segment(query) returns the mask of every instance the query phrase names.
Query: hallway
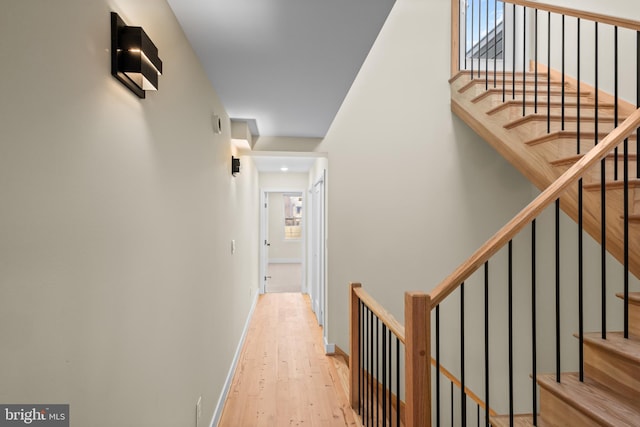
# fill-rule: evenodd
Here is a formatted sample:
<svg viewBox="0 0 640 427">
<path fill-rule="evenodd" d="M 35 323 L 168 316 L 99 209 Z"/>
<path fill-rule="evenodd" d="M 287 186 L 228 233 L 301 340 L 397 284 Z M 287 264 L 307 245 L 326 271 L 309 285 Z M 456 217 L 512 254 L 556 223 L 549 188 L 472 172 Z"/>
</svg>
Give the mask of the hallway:
<svg viewBox="0 0 640 427">
<path fill-rule="evenodd" d="M 322 341 L 322 330 L 317 324 L 307 296 L 297 293 L 262 294 L 258 301 L 225 405 L 219 426 L 224 427 L 285 426 L 357 426 L 355 419 L 331 356 L 325 356 Z"/>
</svg>

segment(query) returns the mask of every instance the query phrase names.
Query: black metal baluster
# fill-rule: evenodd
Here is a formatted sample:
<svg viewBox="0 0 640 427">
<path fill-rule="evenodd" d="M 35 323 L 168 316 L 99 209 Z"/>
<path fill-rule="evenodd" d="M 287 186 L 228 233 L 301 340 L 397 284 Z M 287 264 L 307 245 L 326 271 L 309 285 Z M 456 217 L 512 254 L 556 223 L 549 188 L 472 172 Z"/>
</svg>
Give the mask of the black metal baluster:
<svg viewBox="0 0 640 427">
<path fill-rule="evenodd" d="M 629 167 L 628 138 L 625 138 L 623 145 L 623 155 L 624 195 L 623 199 L 624 207 L 623 221 L 624 231 L 624 296 L 623 321 L 624 327 L 623 331 L 625 340 L 629 338 L 628 306 L 629 290 Z"/>
<path fill-rule="evenodd" d="M 527 76 L 526 69 L 527 71 L 526 62 L 526 21 L 526 12 L 527 8 L 523 6 L 523 87 L 522 92 L 523 90 L 523 97 L 522 112 L 523 118 L 526 114 L 526 80 Z"/>
<path fill-rule="evenodd" d="M 512 99 L 515 99 L 515 84 L 516 76 L 515 78 L 516 68 L 516 26 L 517 28 L 516 21 L 516 5 L 514 3 L 512 6 L 513 16 L 513 20 L 512 55 Z"/>
<path fill-rule="evenodd" d="M 362 385 L 364 376 L 362 375 L 363 363 L 364 339 L 364 335 L 363 312 L 364 314 L 363 302 L 359 299 L 359 309 L 358 314 L 360 335 L 359 336 L 359 347 L 360 369 L 358 373 L 358 397 L 359 395 L 358 404 L 358 414 L 362 417 L 363 414 L 362 401 L 363 386 Z"/>
<path fill-rule="evenodd" d="M 489 33 L 490 35 L 489 28 L 489 0 L 486 0 L 486 26 L 485 49 L 485 90 L 488 90 L 488 86 L 489 70 L 488 66 L 489 56 Z M 495 32 L 494 37 L 495 39 Z"/>
<path fill-rule="evenodd" d="M 498 54 L 497 49 L 497 4 L 498 4 L 497 0 L 494 0 L 494 64 L 493 68 L 494 74 L 493 84 L 494 88 L 498 85 L 496 81 L 497 77 L 497 58 Z M 503 40 L 504 38 L 504 29 L 503 31 Z M 640 39 L 640 31 L 639 33 L 639 41 Z M 639 45 L 640 47 L 640 40 Z M 640 177 L 640 172 L 639 175 Z"/>
<path fill-rule="evenodd" d="M 373 424 L 373 418 L 374 408 L 373 404 L 374 388 L 374 364 L 373 360 L 374 348 L 374 340 L 373 335 L 374 331 L 373 324 L 373 313 L 374 312 L 370 311 L 370 317 L 369 321 L 370 331 L 370 351 L 369 356 L 370 360 L 369 381 L 369 415 L 368 420 L 370 419 Z"/>
<path fill-rule="evenodd" d="M 365 305 L 364 320 L 364 327 L 365 331 L 364 340 L 364 356 L 363 389 L 363 396 L 361 397 L 363 408 L 363 423 L 368 426 L 368 415 L 369 411 L 368 402 L 369 378 L 368 376 L 369 368 L 369 360 L 368 356 L 369 348 L 369 321 L 368 323 L 370 309 Z"/>
<path fill-rule="evenodd" d="M 550 133 L 550 127 L 551 105 L 551 12 L 548 12 L 548 18 L 547 51 L 547 133 Z"/>
<path fill-rule="evenodd" d="M 365 369 L 364 373 L 365 377 L 364 388 L 364 399 L 363 403 L 364 409 L 364 420 L 365 425 L 369 425 L 369 370 L 371 369 L 369 365 L 369 342 L 371 339 L 369 327 L 369 318 L 371 315 L 371 310 L 367 306 L 364 322 L 366 342 L 365 343 Z"/>
<path fill-rule="evenodd" d="M 467 43 L 468 37 L 467 31 L 468 25 L 467 26 L 468 20 L 468 10 L 467 12 L 468 4 L 466 0 L 464 2 L 465 7 L 464 18 L 465 37 L 464 38 L 464 53 L 463 51 L 464 69 L 466 72 L 467 68 L 467 57 L 468 47 Z M 460 28 L 459 32 L 460 34 L 461 30 Z M 462 12 L 462 7 L 460 9 Z"/>
<path fill-rule="evenodd" d="M 513 244 L 510 239 L 508 246 L 508 335 L 509 333 L 508 343 L 509 384 L 509 414 L 510 426 L 514 426 L 514 400 L 513 396 L 514 392 L 513 369 Z"/>
<path fill-rule="evenodd" d="M 471 63 L 471 71 L 470 75 L 472 81 L 474 78 L 474 56 L 473 54 L 475 46 L 474 39 L 474 26 L 475 22 L 474 15 L 474 10 L 475 0 L 471 0 L 471 53 L 470 57 Z"/>
<path fill-rule="evenodd" d="M 464 281 L 460 286 L 460 333 L 461 363 L 460 367 L 461 371 L 461 380 L 460 378 L 461 386 L 461 425 L 464 427 L 466 426 L 467 419 L 466 414 L 466 404 L 465 381 L 465 337 L 464 335 L 465 331 L 464 318 L 465 320 L 464 309 Z"/>
<path fill-rule="evenodd" d="M 556 382 L 560 382 L 561 363 L 560 362 L 561 358 L 560 335 L 560 201 L 558 198 L 555 203 L 555 298 L 556 342 Z"/>
<path fill-rule="evenodd" d="M 375 390 L 374 398 L 375 406 L 375 418 L 374 425 L 378 426 L 379 422 L 379 411 L 380 407 L 379 402 L 380 397 L 379 394 L 380 392 L 379 375 L 379 327 L 380 319 L 376 315 L 375 340 L 375 346 L 374 344 L 375 352 Z"/>
<path fill-rule="evenodd" d="M 389 356 L 388 361 L 388 365 L 389 385 L 387 399 L 388 399 L 389 417 L 389 424 L 391 427 L 393 419 L 392 416 L 393 412 L 392 399 L 393 394 L 392 392 L 393 388 L 392 377 L 392 333 L 389 329 L 388 336 L 388 352 Z"/>
<path fill-rule="evenodd" d="M 489 306 L 489 263 L 487 260 L 484 265 L 484 340 L 485 362 L 485 427 L 489 427 L 490 414 L 489 413 L 490 409 L 489 376 Z"/>
<path fill-rule="evenodd" d="M 577 146 L 576 153 L 580 154 L 581 150 L 580 143 L 581 117 L 581 72 L 580 61 L 581 63 L 580 44 L 581 40 L 580 38 L 581 34 L 580 27 L 581 21 L 579 17 L 577 20 L 577 86 Z"/>
<path fill-rule="evenodd" d="M 400 341 L 396 336 L 396 426 L 400 427 L 401 411 L 401 405 L 400 382 Z"/>
<path fill-rule="evenodd" d="M 535 79 L 534 100 L 534 113 L 538 114 L 538 14 L 538 9 L 535 9 L 535 13 L 534 18 L 535 16 L 534 45 L 535 67 L 534 73 L 535 73 L 534 81 Z"/>
<path fill-rule="evenodd" d="M 562 86 L 561 91 L 562 92 L 561 99 L 561 130 L 565 130 L 565 15 L 562 15 L 562 28 L 561 32 L 562 36 L 561 37 L 562 41 L 561 60 Z"/>
<path fill-rule="evenodd" d="M 583 352 L 584 330 L 584 319 L 583 296 L 584 273 L 583 260 L 583 182 L 582 178 L 578 182 L 578 291 L 579 339 L 578 345 L 579 349 L 579 380 L 584 382 L 584 357 Z M 578 142 L 579 140 L 579 132 L 578 134 Z"/>
<path fill-rule="evenodd" d="M 618 102 L 619 102 L 618 70 L 618 28 L 616 25 L 614 28 L 614 101 L 615 105 L 614 110 L 614 128 L 618 126 L 619 112 Z M 616 146 L 614 150 L 614 180 L 618 181 L 618 147 Z"/>
<path fill-rule="evenodd" d="M 481 76 L 481 37 L 482 39 L 481 32 L 481 25 L 482 15 L 481 0 L 478 0 L 478 44 L 477 42 L 478 50 L 478 73 L 477 75 L 479 79 Z"/>
<path fill-rule="evenodd" d="M 598 22 L 595 22 L 595 52 L 594 56 L 595 62 L 595 70 L 594 74 L 595 82 L 595 102 L 594 117 L 595 115 L 594 125 L 595 145 L 597 145 L 599 141 L 599 77 L 599 39 Z"/>
<path fill-rule="evenodd" d="M 382 390 L 383 394 L 382 399 L 382 421 L 383 427 L 386 423 L 387 415 L 386 409 L 387 411 L 386 404 L 387 400 L 385 394 L 387 393 L 386 370 L 387 363 L 386 356 L 386 343 L 387 329 L 386 324 L 383 323 L 382 328 Z"/>
<path fill-rule="evenodd" d="M 504 104 L 506 97 L 506 27 L 505 22 L 503 17 L 503 32 L 502 41 L 503 39 L 502 57 L 502 101 Z M 502 1 L 503 7 L 503 16 L 504 16 L 505 7 L 505 3 Z"/>
<path fill-rule="evenodd" d="M 441 420 L 440 405 L 440 380 L 441 376 L 440 355 L 440 306 L 438 305 L 435 310 L 436 334 L 435 350 L 436 362 L 436 426 L 440 427 Z"/>
<path fill-rule="evenodd" d="M 532 288 L 532 403 L 533 425 L 537 426 L 537 385 L 536 381 L 537 375 L 537 323 L 536 290 L 537 283 L 536 270 L 537 265 L 536 252 L 536 218 L 532 222 L 532 242 L 531 246 L 532 262 L 531 278 Z"/>
<path fill-rule="evenodd" d="M 579 358 L 579 380 L 584 382 L 584 356 L 583 349 L 584 334 L 583 291 L 583 276 L 584 272 L 583 263 L 583 179 L 578 180 L 578 280 L 579 338 L 578 346 Z M 577 92 L 577 154 L 581 154 L 581 58 L 581 21 L 579 17 L 577 20 L 577 79 L 578 83 Z"/>
</svg>

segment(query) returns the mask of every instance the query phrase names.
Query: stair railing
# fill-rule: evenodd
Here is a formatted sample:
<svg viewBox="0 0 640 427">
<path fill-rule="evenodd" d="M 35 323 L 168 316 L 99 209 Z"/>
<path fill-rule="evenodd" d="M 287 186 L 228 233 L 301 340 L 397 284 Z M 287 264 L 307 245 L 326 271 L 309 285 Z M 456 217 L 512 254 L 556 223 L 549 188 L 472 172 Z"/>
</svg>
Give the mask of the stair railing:
<svg viewBox="0 0 640 427">
<path fill-rule="evenodd" d="M 640 127 L 640 109 L 636 109 L 627 119 L 573 165 L 428 294 L 410 292 L 405 295 L 405 326 L 401 324 L 357 284 L 351 284 L 350 292 L 350 403 L 361 416 L 364 425 L 382 425 L 416 427 L 448 425 L 467 425 L 467 419 L 473 416 L 467 406 L 475 404 L 477 423 L 487 425 L 497 412 L 507 413 L 509 425 L 514 425 L 517 408 L 523 405 L 516 403 L 516 380 L 514 349 L 514 292 L 521 291 L 528 280 L 531 292 L 531 369 L 524 368 L 531 376 L 531 415 L 535 426 L 538 408 L 536 378 L 539 356 L 537 349 L 539 315 L 536 273 L 540 268 L 536 260 L 541 251 L 537 248 L 536 221 L 548 207 L 555 206 L 555 302 L 554 319 L 556 381 L 560 382 L 561 368 L 561 345 L 560 299 L 562 287 L 560 281 L 559 201 L 562 194 L 575 184 Z M 489 398 L 496 392 L 492 388 L 490 371 L 495 370 L 496 362 L 490 362 L 491 345 L 490 320 L 489 293 L 493 286 L 490 282 L 489 265 L 505 247 L 508 253 L 507 272 L 508 327 L 507 396 L 501 399 Z M 528 226 L 531 231 L 531 261 L 528 267 L 519 267 L 531 273 L 530 280 L 514 276 L 514 245 Z M 469 283 L 467 292 L 474 292 L 469 280 L 479 273 L 482 280 L 481 296 L 470 305 L 465 305 L 465 282 Z M 483 392 L 475 394 L 468 379 L 469 366 L 480 367 Z M 469 357 L 469 334 L 483 337 L 481 357 Z M 441 377 L 447 377 L 451 383 L 451 396 L 447 403 L 441 386 Z M 480 319 L 464 319 L 470 306 L 482 306 Z M 452 350 L 442 345 L 444 328 L 448 338 L 457 336 Z M 459 320 L 442 328 L 442 317 L 453 316 Z M 451 372 L 444 367 L 443 359 L 458 364 Z M 497 411 L 496 407 L 508 405 L 507 411 Z M 448 316 L 442 312 L 453 307 Z M 446 412 L 443 408 L 446 403 L 450 406 Z M 459 395 L 454 397 L 454 385 Z M 481 422 L 480 409 L 484 411 Z M 452 299 L 457 293 L 458 301 Z M 478 356 L 476 344 L 474 355 Z"/>
<path fill-rule="evenodd" d="M 522 104 L 522 116 L 529 120 L 545 120 L 549 135 L 575 138 L 574 155 L 578 158 L 593 145 L 597 145 L 607 133 L 640 106 L 640 22 L 525 0 L 452 0 L 451 67 L 452 75 L 469 74 L 471 79 L 484 79 L 485 90 L 501 90 L 504 104 Z M 625 266 L 625 308 L 628 304 L 628 285 L 630 272 L 640 278 L 640 257 L 630 258 L 630 222 L 640 218 L 632 213 L 634 202 L 630 197 L 640 178 L 640 162 L 635 161 L 640 145 L 640 139 L 635 137 L 636 152 L 632 153 L 629 138 L 600 164 L 600 188 L 584 187 L 581 180 L 573 198 L 578 205 L 576 222 L 601 244 L 601 258 L 603 293 L 606 293 L 606 257 L 609 252 Z M 608 221 L 606 207 L 615 201 L 608 198 L 608 188 L 623 188 L 622 210 L 623 232 L 618 234 L 612 228 L 615 221 Z M 583 191 L 599 190 L 601 211 L 596 221 L 594 212 L 583 212 Z M 625 313 L 625 336 L 628 336 L 628 313 Z M 616 184 L 607 184 L 607 177 L 612 174 Z M 606 308 L 603 303 L 603 321 L 606 325 Z M 604 109 L 614 112 L 605 118 Z M 627 101 L 635 97 L 635 105 Z M 593 43 L 584 43 L 585 38 Z"/>
</svg>

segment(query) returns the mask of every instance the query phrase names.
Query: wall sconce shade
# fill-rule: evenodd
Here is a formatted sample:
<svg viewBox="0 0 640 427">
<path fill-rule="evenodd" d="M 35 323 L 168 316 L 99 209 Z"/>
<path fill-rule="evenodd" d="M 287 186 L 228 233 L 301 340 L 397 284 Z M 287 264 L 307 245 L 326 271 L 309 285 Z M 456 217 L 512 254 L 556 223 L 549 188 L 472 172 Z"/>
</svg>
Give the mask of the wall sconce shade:
<svg viewBox="0 0 640 427">
<path fill-rule="evenodd" d="M 158 56 L 158 50 L 141 27 L 127 26 L 117 13 L 111 12 L 112 44 L 111 48 L 112 58 L 112 75 L 120 81 L 140 98 L 145 98 L 145 90 L 158 90 L 158 77 L 162 72 L 162 62 Z"/>
<path fill-rule="evenodd" d="M 231 168 L 231 172 L 234 177 L 235 177 L 238 172 L 239 174 L 240 168 L 240 159 L 233 156 L 232 155 Z"/>
</svg>

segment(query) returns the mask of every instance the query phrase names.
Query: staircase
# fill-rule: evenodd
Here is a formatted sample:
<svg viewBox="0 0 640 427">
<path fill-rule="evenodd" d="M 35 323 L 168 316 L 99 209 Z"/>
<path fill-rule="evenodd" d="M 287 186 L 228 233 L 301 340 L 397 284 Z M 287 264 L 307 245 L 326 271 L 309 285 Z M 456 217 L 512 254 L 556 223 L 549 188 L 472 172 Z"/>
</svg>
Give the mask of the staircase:
<svg viewBox="0 0 640 427">
<path fill-rule="evenodd" d="M 451 110 L 542 191 L 537 197 L 428 293 L 406 292 L 403 326 L 357 284 L 350 285 L 350 402 L 368 420 L 376 398 L 366 390 L 382 388 L 384 397 L 394 393 L 407 427 L 451 425 L 584 427 L 589 426 L 640 426 L 640 293 L 630 292 L 630 284 L 637 287 L 640 271 L 640 169 L 637 161 L 640 108 L 624 101 L 618 90 L 620 68 L 637 81 L 622 91 L 636 94 L 640 105 L 640 23 L 527 0 L 451 0 Z M 571 263 L 561 257 L 560 208 L 578 224 L 575 242 L 562 243 L 572 251 Z M 614 37 L 614 64 L 599 65 L 599 52 L 612 47 L 599 45 L 599 34 L 603 27 Z M 593 87 L 581 80 L 582 50 L 593 53 Z M 607 93 L 598 85 L 600 68 L 612 69 L 613 94 Z M 585 232 L 600 244 L 598 256 L 583 257 Z M 543 211 L 555 208 L 555 225 L 539 232 L 537 223 L 544 225 Z M 624 278 L 609 275 L 607 253 L 619 261 Z M 632 49 L 618 50 L 618 33 L 626 32 L 635 41 Z M 609 316 L 615 321 L 607 325 L 607 305 L 619 288 L 621 301 Z M 390 364 L 386 372 L 398 372 L 393 379 L 377 372 L 379 354 Z M 579 355 L 567 363 L 560 351 L 571 342 Z M 378 324 L 389 338 L 389 348 L 378 337 Z M 593 263 L 602 274 L 587 273 L 584 263 Z M 565 49 L 565 29 L 576 45 Z M 561 72 L 548 64 L 560 64 L 556 54 L 562 51 Z M 500 27 L 501 39 L 486 37 Z M 539 347 L 538 338 L 554 337 Z M 563 280 L 562 271 L 572 271 L 569 280 Z M 391 336 L 394 340 L 395 356 L 391 357 Z M 580 38 L 583 27 L 592 32 Z M 628 61 L 619 67 L 618 56 Z M 593 45 L 580 45 L 583 38 Z"/>
<path fill-rule="evenodd" d="M 573 78 L 531 61 L 527 72 L 460 71 L 450 79 L 451 95 L 451 110 L 542 191 L 548 187 L 636 110 L 634 106 L 614 96 L 577 81 Z M 583 371 L 575 373 L 536 374 L 539 390 L 539 414 L 514 414 L 490 417 L 490 425 L 498 426 L 640 426 L 640 293 L 630 293 L 628 301 L 628 340 L 622 332 L 585 333 L 575 338 L 582 340 Z M 584 229 L 635 276 L 640 277 L 640 185 L 637 172 L 637 132 L 633 132 L 624 145 L 613 150 L 581 180 L 582 191 L 573 186 L 560 197 L 560 208 L 577 223 L 580 211 Z M 625 219 L 628 225 L 628 251 L 625 251 Z"/>
</svg>

